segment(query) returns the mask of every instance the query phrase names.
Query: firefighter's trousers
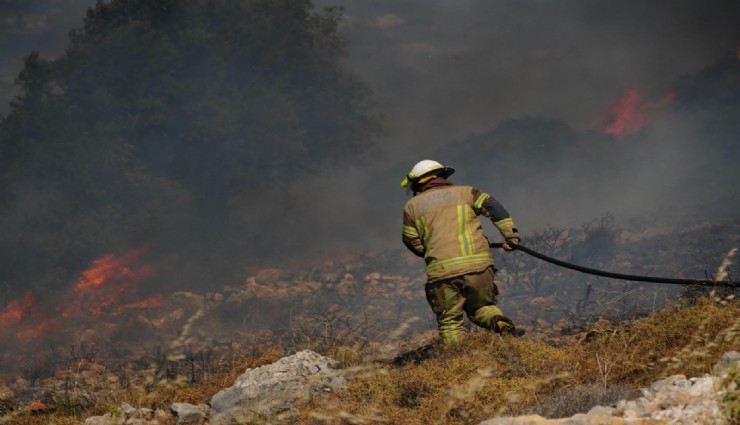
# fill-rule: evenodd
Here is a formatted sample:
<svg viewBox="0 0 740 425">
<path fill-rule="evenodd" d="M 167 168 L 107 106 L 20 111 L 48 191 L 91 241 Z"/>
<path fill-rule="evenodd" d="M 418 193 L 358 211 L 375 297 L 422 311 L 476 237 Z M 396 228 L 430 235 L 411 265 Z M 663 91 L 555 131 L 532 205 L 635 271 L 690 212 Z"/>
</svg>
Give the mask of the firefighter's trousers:
<svg viewBox="0 0 740 425">
<path fill-rule="evenodd" d="M 467 314 L 470 321 L 478 326 L 491 330 L 495 329 L 494 317 L 503 315 L 502 311 L 496 306 L 498 290 L 494 282 L 494 268 L 490 267 L 481 272 L 472 273 L 451 278 L 427 283 L 425 288 L 427 300 L 436 316 L 441 340 L 446 343 L 460 342 L 465 332 L 463 313 Z"/>
</svg>

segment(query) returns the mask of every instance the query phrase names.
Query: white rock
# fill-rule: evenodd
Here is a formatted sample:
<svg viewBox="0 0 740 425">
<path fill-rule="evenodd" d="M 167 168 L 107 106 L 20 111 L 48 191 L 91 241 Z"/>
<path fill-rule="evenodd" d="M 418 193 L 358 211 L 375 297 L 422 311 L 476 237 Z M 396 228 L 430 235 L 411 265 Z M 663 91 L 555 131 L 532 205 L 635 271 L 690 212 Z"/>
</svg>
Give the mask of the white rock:
<svg viewBox="0 0 740 425">
<path fill-rule="evenodd" d="M 346 382 L 343 376 L 336 371 L 337 364 L 331 359 L 305 349 L 293 355 L 281 359 L 275 363 L 248 370 L 238 378 L 233 386 L 217 393 L 211 400 L 211 425 L 225 425 L 287 419 L 295 414 L 299 406 L 306 403 L 313 397 L 321 397 L 333 389 L 346 388 Z"/>
<path fill-rule="evenodd" d="M 691 386 L 688 390 L 688 394 L 692 396 L 697 396 L 708 397 L 715 392 L 715 380 L 711 376 L 707 376 L 702 378 L 696 378 L 693 381 Z"/>
<path fill-rule="evenodd" d="M 612 416 L 616 409 L 612 407 L 597 405 L 590 409 L 587 415 L 592 416 Z"/>
</svg>

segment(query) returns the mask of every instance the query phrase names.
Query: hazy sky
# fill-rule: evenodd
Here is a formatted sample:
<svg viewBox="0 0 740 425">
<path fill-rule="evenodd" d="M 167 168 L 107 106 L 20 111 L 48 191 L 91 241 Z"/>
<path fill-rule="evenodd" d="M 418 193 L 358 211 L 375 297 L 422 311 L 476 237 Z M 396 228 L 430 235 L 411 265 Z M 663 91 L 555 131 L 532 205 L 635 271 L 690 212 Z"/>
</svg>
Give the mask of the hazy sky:
<svg viewBox="0 0 740 425">
<path fill-rule="evenodd" d="M 346 0 L 346 33 L 350 40 L 349 64 L 361 78 L 369 82 L 388 118 L 392 137 L 436 144 L 489 128 L 502 120 L 528 115 L 539 115 L 562 120 L 579 130 L 590 127 L 596 114 L 627 88 L 635 88 L 649 98 L 661 99 L 676 76 L 698 71 L 740 44 L 740 1 L 633 1 L 517 0 L 513 1 L 387 0 L 376 1 Z"/>
<path fill-rule="evenodd" d="M 33 50 L 39 51 L 47 56 L 57 55 L 63 52 L 68 40 L 67 35 L 69 30 L 80 25 L 88 7 L 95 4 L 95 0 L 0 0 L 0 113 L 7 112 L 9 102 L 17 93 L 13 83 L 22 65 L 22 58 Z"/>
<path fill-rule="evenodd" d="M 633 87 L 659 98 L 676 75 L 695 72 L 740 44 L 740 1 L 665 0 L 654 1 L 508 0 L 315 0 L 317 10 L 328 5 L 343 5 L 346 16 L 343 32 L 350 39 L 348 66 L 371 86 L 395 136 L 425 138 L 438 142 L 486 128 L 503 119 L 525 115 L 542 115 L 561 119 L 578 128 L 590 125 L 595 111 L 603 107 L 627 87 Z M 0 98 L 4 111 L 13 92 L 11 85 L 20 68 L 22 57 L 33 49 L 49 55 L 62 53 L 70 29 L 81 24 L 86 7 L 94 4 L 94 0 L 0 0 Z"/>
</svg>

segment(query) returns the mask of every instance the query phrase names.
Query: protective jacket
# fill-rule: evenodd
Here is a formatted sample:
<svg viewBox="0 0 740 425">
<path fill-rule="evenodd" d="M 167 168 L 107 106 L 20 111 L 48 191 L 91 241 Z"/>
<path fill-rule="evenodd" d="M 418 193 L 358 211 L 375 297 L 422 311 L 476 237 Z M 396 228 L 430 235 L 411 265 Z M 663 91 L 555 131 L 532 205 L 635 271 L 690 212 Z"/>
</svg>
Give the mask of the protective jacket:
<svg viewBox="0 0 740 425">
<path fill-rule="evenodd" d="M 472 186 L 457 186 L 441 178 L 437 178 L 424 185 L 420 192 L 408 201 L 404 207 L 402 239 L 405 246 L 415 254 L 425 259 L 429 282 L 481 271 L 493 265 L 493 259 L 490 252 L 489 243 L 483 232 L 479 215 L 489 218 L 507 241 L 514 240 L 518 241 L 519 236 L 513 220 L 503 206 L 490 195 Z"/>
</svg>

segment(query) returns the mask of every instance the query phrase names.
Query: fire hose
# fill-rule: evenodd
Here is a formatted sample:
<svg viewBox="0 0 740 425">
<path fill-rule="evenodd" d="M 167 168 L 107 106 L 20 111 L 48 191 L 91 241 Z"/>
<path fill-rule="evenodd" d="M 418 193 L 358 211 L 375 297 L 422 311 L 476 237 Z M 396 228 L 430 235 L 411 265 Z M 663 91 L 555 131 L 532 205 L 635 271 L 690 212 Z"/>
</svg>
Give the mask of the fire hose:
<svg viewBox="0 0 740 425">
<path fill-rule="evenodd" d="M 736 287 L 740 286 L 739 282 L 725 281 L 719 281 L 704 279 L 684 279 L 644 276 L 616 273 L 581 266 L 556 259 L 545 255 L 519 244 L 508 244 L 512 249 L 518 251 L 522 251 L 538 259 L 566 268 L 589 274 L 605 277 L 624 280 L 646 282 L 686 285 L 725 286 Z M 500 248 L 505 244 L 501 243 L 489 243 L 490 248 Z"/>
</svg>

